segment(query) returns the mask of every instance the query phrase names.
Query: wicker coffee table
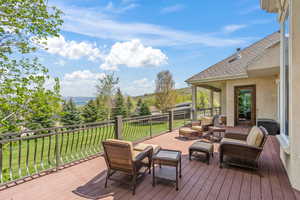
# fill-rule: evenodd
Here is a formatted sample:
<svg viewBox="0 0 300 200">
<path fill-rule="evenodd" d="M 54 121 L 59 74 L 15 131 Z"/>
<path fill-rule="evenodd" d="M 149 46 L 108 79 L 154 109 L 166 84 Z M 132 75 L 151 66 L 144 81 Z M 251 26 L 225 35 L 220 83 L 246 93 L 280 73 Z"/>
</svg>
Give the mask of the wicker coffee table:
<svg viewBox="0 0 300 200">
<path fill-rule="evenodd" d="M 181 177 L 181 151 L 172 150 L 166 149 L 160 149 L 152 158 L 153 180 L 152 184 L 154 188 L 156 180 L 157 179 L 162 179 L 177 183 L 176 184 L 176 190 L 178 190 L 178 175 L 180 179 Z M 170 176 L 170 173 L 163 173 L 167 171 L 163 168 L 163 166 L 174 167 L 176 171 L 175 174 L 175 178 Z M 159 164 L 159 170 L 156 175 L 155 164 Z"/>
</svg>

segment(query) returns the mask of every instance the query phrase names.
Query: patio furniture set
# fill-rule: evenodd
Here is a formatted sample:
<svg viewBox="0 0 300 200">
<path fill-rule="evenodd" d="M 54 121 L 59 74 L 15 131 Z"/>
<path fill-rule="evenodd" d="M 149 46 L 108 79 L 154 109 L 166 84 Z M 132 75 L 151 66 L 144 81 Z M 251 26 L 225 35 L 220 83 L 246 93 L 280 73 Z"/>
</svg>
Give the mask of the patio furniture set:
<svg viewBox="0 0 300 200">
<path fill-rule="evenodd" d="M 176 190 L 178 190 L 178 186 L 179 178 L 181 178 L 181 152 L 179 151 L 168 149 L 164 149 L 157 145 L 151 144 L 140 143 L 134 146 L 132 142 L 114 139 L 110 139 L 103 142 L 104 155 L 107 166 L 107 172 L 105 184 L 107 188 L 107 181 L 110 180 L 122 181 L 119 179 L 115 179 L 111 176 L 118 172 L 129 175 L 131 179 L 130 184 L 134 195 L 138 178 L 142 177 L 148 173 L 150 174 L 152 169 L 152 185 L 155 186 L 157 180 L 166 180 L 169 182 L 174 182 L 176 186 Z M 256 126 L 252 127 L 248 134 L 235 132 L 226 131 L 226 128 L 219 125 L 209 128 L 209 125 L 214 125 L 219 118 L 215 116 L 212 120 L 214 123 L 209 122 L 208 118 L 202 119 L 200 125 L 192 125 L 191 128 L 185 127 L 180 129 L 182 134 L 192 135 L 197 133 L 189 131 L 191 130 L 196 131 L 193 127 L 197 126 L 198 130 L 210 130 L 210 133 L 217 132 L 224 133 L 224 137 L 220 140 L 219 151 L 219 165 L 221 169 L 224 163 L 231 165 L 235 165 L 254 169 L 258 168 L 257 162 L 260 156 L 267 138 L 267 132 L 265 128 Z M 213 150 L 214 146 L 212 141 L 205 139 L 200 139 L 193 143 L 189 148 L 189 161 L 194 157 L 199 158 L 198 154 L 205 154 L 207 163 L 208 165 L 211 157 L 213 157 Z M 210 137 L 208 138 L 215 141 L 215 138 Z"/>
</svg>

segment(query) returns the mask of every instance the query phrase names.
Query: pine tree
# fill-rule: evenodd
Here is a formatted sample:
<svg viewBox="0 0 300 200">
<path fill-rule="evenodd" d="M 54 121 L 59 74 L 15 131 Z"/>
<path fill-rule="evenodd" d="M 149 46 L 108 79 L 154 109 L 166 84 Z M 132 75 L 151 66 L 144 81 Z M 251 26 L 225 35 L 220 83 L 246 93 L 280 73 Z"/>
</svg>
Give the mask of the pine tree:
<svg viewBox="0 0 300 200">
<path fill-rule="evenodd" d="M 148 115 L 150 115 L 151 114 L 148 104 L 147 104 L 143 102 L 141 105 L 139 115 L 143 116 Z"/>
<path fill-rule="evenodd" d="M 133 104 L 132 100 L 130 96 L 127 97 L 126 106 L 127 112 L 127 116 L 130 116 L 132 114 Z"/>
<path fill-rule="evenodd" d="M 70 98 L 69 101 L 65 101 L 63 104 L 63 112 L 62 116 L 61 121 L 64 125 L 73 125 L 81 123 L 80 113 L 76 107 L 75 103 L 74 103 L 72 98 Z"/>
<path fill-rule="evenodd" d="M 96 122 L 98 118 L 98 113 L 97 106 L 94 100 L 91 100 L 83 107 L 82 112 L 83 119 L 85 123 Z"/>
<path fill-rule="evenodd" d="M 105 100 L 103 100 L 103 96 L 99 96 L 95 99 L 95 103 L 97 110 L 97 121 L 102 121 L 110 119 L 108 117 L 108 113 L 109 113 L 111 108 L 109 108 L 106 106 L 105 105 Z"/>
<path fill-rule="evenodd" d="M 126 117 L 126 112 L 125 101 L 120 89 L 121 88 L 118 88 L 115 98 L 115 107 L 113 109 L 113 116 L 115 117 L 119 115 L 123 115 L 121 116 Z"/>
<path fill-rule="evenodd" d="M 143 99 L 139 98 L 137 103 L 137 107 L 140 107 L 142 104 L 142 100 Z"/>
</svg>

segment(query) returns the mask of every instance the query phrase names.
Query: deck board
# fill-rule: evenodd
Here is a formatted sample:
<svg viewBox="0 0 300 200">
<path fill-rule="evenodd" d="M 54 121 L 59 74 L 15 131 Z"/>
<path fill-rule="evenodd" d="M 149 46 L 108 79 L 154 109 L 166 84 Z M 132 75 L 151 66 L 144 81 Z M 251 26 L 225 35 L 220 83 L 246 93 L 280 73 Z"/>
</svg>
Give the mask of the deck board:
<svg viewBox="0 0 300 200">
<path fill-rule="evenodd" d="M 152 184 L 152 176 L 148 174 L 137 187 L 135 196 L 133 196 L 131 191 L 126 187 L 115 182 L 110 181 L 106 190 L 104 187 L 104 181 L 106 170 L 106 166 L 103 157 L 99 157 L 45 176 L 37 178 L 19 185 L 9 188 L 0 191 L 0 199 L 28 199 L 32 200 L 39 199 L 47 200 L 74 199 L 119 199 L 123 200 L 128 199 L 157 199 L 169 200 L 178 199 L 194 200 L 198 199 L 223 200 L 228 199 L 232 200 L 236 199 L 259 200 L 285 199 L 290 200 L 299 199 L 299 193 L 292 188 L 279 157 L 279 151 L 278 144 L 274 136 L 269 137 L 259 162 L 260 170 L 257 172 L 238 168 L 228 167 L 220 169 L 218 163 L 218 144 L 215 145 L 215 156 L 211 161 L 210 165 L 197 160 L 188 161 L 188 147 L 195 141 L 191 140 L 183 140 L 178 137 L 178 133 L 175 131 L 145 141 L 145 143 L 151 143 L 158 144 L 164 148 L 176 149 L 182 151 L 182 177 L 179 184 L 179 191 L 176 191 L 174 185 L 158 183 L 153 189 Z"/>
</svg>

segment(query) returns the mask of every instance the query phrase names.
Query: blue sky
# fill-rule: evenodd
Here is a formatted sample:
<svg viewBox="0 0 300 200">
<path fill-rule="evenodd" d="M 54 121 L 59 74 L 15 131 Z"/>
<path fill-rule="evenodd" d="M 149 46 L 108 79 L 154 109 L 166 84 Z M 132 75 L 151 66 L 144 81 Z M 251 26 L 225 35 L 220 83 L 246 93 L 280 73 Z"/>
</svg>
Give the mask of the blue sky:
<svg viewBox="0 0 300 200">
<path fill-rule="evenodd" d="M 59 38 L 48 38 L 47 50 L 39 50 L 38 55 L 44 65 L 49 68 L 51 76 L 61 78 L 62 96 L 95 96 L 95 88 L 96 80 L 103 77 L 107 73 L 115 72 L 120 79 L 119 87 L 125 94 L 136 95 L 153 92 L 156 75 L 159 71 L 168 69 L 172 72 L 177 88 L 186 87 L 184 80 L 226 57 L 233 53 L 236 48 L 242 48 L 279 29 L 275 16 L 259 9 L 259 0 L 228 0 L 224 1 L 192 0 L 87 0 L 67 0 L 61 1 L 49 0 L 49 4 L 57 6 L 64 12 L 64 24 Z M 47 84 L 51 86 L 51 81 Z"/>
</svg>

